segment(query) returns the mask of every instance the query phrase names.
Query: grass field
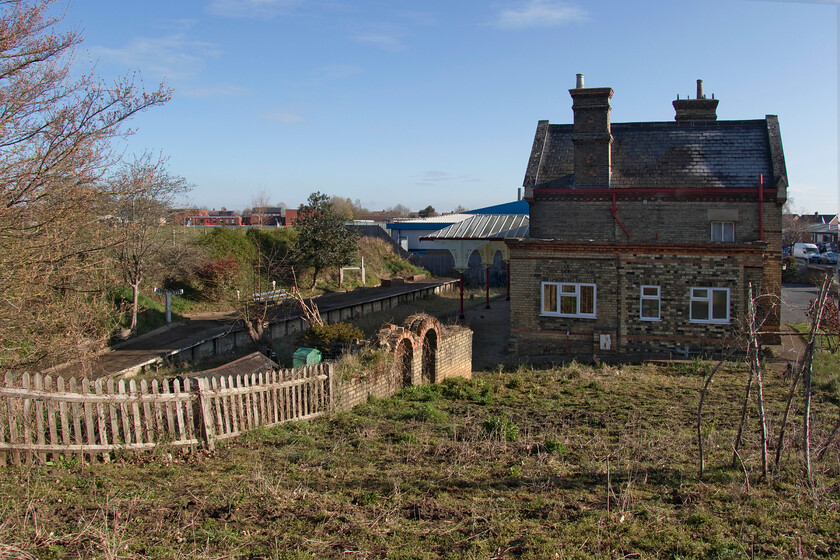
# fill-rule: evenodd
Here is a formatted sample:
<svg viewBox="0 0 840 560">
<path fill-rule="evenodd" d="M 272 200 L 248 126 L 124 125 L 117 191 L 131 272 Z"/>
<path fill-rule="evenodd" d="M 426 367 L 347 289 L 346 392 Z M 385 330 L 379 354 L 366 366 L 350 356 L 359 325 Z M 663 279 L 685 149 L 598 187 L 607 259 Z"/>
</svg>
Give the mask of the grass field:
<svg viewBox="0 0 840 560">
<path fill-rule="evenodd" d="M 41 558 L 259 558 L 271 559 L 384 558 L 395 559 L 488 558 L 837 558 L 840 554 L 840 449 L 835 442 L 815 466 L 815 486 L 803 483 L 798 442 L 787 441 L 781 471 L 761 481 L 755 409 L 751 411 L 740 462 L 732 469 L 732 445 L 747 373 L 738 363 L 720 369 L 707 397 L 704 413 L 704 441 L 708 453 L 706 477 L 699 481 L 694 420 L 706 364 L 585 367 L 574 362 L 566 367 L 477 374 L 472 381 L 452 380 L 441 385 L 414 388 L 331 417 L 258 431 L 211 454 L 173 455 L 164 446 L 149 456 L 124 456 L 109 464 L 64 464 L 0 471 L 0 557 Z M 813 411 L 815 455 L 838 416 L 838 407 L 820 394 Z M 765 394 L 772 433 L 776 435 L 788 382 L 769 373 Z M 787 432 L 797 438 L 802 419 L 797 416 Z"/>
</svg>

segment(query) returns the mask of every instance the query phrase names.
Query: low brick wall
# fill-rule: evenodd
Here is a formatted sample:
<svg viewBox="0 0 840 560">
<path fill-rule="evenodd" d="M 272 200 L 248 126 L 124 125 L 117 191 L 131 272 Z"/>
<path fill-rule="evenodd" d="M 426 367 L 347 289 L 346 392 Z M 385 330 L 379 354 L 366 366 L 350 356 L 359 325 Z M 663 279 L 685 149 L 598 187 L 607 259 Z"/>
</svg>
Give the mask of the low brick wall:
<svg viewBox="0 0 840 560">
<path fill-rule="evenodd" d="M 348 379 L 343 379 L 337 374 L 334 381 L 332 407 L 336 411 L 342 411 L 351 409 L 356 406 L 365 403 L 370 397 L 383 398 L 394 395 L 403 388 L 400 372 L 396 367 L 384 374 L 376 375 L 370 373 Z"/>
<path fill-rule="evenodd" d="M 426 331 L 440 332 L 440 336 L 433 351 L 435 356 L 425 356 L 433 361 L 433 367 L 428 361 L 424 368 L 423 339 L 400 327 L 390 331 L 393 336 L 392 341 L 398 341 L 391 346 L 386 344 L 382 347 L 394 353 L 394 366 L 385 372 L 366 372 L 344 379 L 337 371 L 334 380 L 332 405 L 334 410 L 348 410 L 367 401 L 369 397 L 383 398 L 391 396 L 408 386 L 442 382 L 445 379 L 456 377 L 471 378 L 472 368 L 472 343 L 473 331 L 464 327 L 440 327 L 434 318 L 426 318 L 424 322 L 434 321 L 439 329 L 427 326 Z M 411 355 L 406 357 L 406 346 L 410 347 Z M 401 345 L 399 341 L 410 341 Z"/>
<path fill-rule="evenodd" d="M 443 329 L 442 339 L 437 360 L 437 373 L 436 382 L 453 377 L 471 378 L 472 372 L 472 345 L 473 333 L 470 329 L 461 327 L 452 327 Z"/>
</svg>

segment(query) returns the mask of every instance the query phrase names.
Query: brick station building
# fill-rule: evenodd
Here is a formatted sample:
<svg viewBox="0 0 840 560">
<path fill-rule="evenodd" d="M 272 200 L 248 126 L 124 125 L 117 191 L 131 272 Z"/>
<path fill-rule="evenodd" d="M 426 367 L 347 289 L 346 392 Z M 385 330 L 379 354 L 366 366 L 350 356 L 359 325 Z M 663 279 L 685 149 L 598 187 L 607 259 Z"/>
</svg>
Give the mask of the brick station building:
<svg viewBox="0 0 840 560">
<path fill-rule="evenodd" d="M 511 341 L 518 354 L 576 355 L 683 354 L 720 349 L 738 336 L 745 316 L 748 288 L 761 295 L 759 316 L 766 316 L 764 331 L 777 332 L 780 323 L 782 206 L 786 199 L 787 177 L 777 116 L 756 120 L 718 121 L 716 114 L 718 99 L 706 99 L 699 79 L 696 99 L 674 100 L 675 122 L 610 123 L 612 88 L 585 88 L 581 74 L 572 90 L 573 124 L 557 125 L 539 121 L 524 181 L 525 198 L 530 204 L 530 238 L 507 241 L 510 252 L 511 296 Z"/>
</svg>

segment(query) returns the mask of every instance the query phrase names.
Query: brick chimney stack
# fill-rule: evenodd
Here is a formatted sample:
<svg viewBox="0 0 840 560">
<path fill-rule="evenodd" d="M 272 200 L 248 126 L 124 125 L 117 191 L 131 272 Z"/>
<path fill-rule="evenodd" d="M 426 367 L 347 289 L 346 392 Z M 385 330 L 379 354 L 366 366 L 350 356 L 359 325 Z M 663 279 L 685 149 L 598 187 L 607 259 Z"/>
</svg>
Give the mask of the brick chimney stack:
<svg viewBox="0 0 840 560">
<path fill-rule="evenodd" d="M 703 82 L 698 78 L 696 99 L 686 99 L 682 100 L 678 99 L 672 102 L 674 108 L 676 112 L 675 121 L 714 121 L 717 119 L 716 110 L 719 100 L 713 99 L 707 99 L 703 91 Z"/>
<path fill-rule="evenodd" d="M 611 146 L 612 140 L 610 118 L 610 100 L 614 92 L 611 88 L 584 88 L 583 74 L 577 74 L 576 88 L 569 90 L 573 103 L 574 118 L 572 139 L 574 147 L 574 186 L 578 188 L 595 187 L 608 188 L 610 184 L 611 162 Z"/>
</svg>

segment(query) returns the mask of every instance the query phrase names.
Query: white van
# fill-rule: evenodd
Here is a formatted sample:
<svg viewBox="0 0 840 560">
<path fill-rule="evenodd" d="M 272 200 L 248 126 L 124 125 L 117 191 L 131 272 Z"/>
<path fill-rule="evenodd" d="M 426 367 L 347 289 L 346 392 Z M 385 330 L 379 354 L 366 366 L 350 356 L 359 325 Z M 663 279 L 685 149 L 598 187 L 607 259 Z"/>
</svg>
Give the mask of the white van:
<svg viewBox="0 0 840 560">
<path fill-rule="evenodd" d="M 793 247 L 793 251 L 792 255 L 797 259 L 801 259 L 807 262 L 815 263 L 819 264 L 821 261 L 820 253 L 816 244 L 810 243 L 795 243 Z"/>
</svg>

